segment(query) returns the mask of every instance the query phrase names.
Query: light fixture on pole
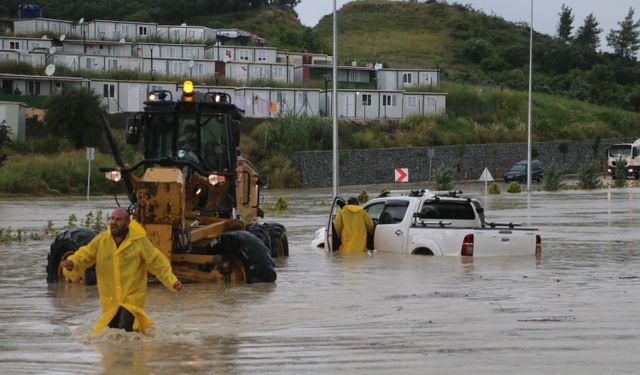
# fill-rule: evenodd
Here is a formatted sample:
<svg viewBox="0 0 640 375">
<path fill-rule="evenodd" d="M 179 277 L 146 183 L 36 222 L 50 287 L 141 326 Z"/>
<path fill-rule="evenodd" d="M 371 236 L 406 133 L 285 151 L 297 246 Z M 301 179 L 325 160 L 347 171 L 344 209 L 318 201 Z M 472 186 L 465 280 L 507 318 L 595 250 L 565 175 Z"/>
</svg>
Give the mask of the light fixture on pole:
<svg viewBox="0 0 640 375">
<path fill-rule="evenodd" d="M 83 42 L 83 53 L 86 54 L 86 39 L 84 27 L 84 19 L 82 16 L 79 21 L 79 25 L 81 29 L 81 31 Z"/>
</svg>

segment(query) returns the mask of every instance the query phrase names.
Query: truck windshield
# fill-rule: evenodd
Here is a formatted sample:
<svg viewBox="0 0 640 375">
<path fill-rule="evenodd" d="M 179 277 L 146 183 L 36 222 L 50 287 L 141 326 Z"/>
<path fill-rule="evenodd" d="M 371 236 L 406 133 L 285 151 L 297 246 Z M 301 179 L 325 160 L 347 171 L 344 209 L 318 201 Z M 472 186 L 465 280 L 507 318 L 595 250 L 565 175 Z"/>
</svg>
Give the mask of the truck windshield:
<svg viewBox="0 0 640 375">
<path fill-rule="evenodd" d="M 230 170 L 227 154 L 227 139 L 225 129 L 225 116 L 218 114 L 209 114 L 183 113 L 177 119 L 175 133 L 177 150 L 173 150 L 174 125 L 174 113 L 153 113 L 148 124 L 148 133 L 146 147 L 146 158 L 155 159 L 176 156 L 181 159 L 189 160 L 203 166 L 206 170 L 216 171 Z"/>
<path fill-rule="evenodd" d="M 610 147 L 608 156 L 617 158 L 618 157 L 626 157 L 631 156 L 631 145 L 615 145 Z"/>
</svg>

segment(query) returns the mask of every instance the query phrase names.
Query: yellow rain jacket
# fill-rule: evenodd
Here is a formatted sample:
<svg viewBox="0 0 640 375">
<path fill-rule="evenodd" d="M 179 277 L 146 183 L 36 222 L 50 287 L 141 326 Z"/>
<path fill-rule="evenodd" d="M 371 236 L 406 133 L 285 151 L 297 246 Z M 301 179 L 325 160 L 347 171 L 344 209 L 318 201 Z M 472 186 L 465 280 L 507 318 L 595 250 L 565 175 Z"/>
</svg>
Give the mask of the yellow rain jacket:
<svg viewBox="0 0 640 375">
<path fill-rule="evenodd" d="M 74 264 L 73 272 L 82 272 L 95 263 L 99 296 L 103 313 L 93 328 L 93 334 L 97 333 L 109 325 L 121 306 L 131 312 L 135 316 L 134 329 L 144 334 L 153 322 L 143 311 L 149 271 L 169 289 L 174 291 L 173 286 L 177 279 L 166 256 L 153 246 L 146 236 L 144 228 L 136 220 L 131 220 L 128 234 L 117 249 L 111 234 L 110 228 L 106 231 L 99 234 L 88 244 L 80 248 L 69 258 Z"/>
<path fill-rule="evenodd" d="M 334 220 L 334 227 L 341 241 L 340 250 L 344 252 L 366 252 L 367 234 L 373 232 L 373 222 L 367 213 L 361 206 L 355 205 L 345 205 L 337 214 Z"/>
</svg>

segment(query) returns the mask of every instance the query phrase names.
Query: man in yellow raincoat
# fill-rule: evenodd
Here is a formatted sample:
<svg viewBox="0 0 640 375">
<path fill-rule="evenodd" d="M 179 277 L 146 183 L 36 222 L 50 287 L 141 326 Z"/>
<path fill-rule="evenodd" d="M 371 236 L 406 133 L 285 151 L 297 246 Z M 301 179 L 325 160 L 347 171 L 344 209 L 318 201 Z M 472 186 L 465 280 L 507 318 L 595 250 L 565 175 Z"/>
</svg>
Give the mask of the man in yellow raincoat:
<svg viewBox="0 0 640 375">
<path fill-rule="evenodd" d="M 170 290 L 179 291 L 183 285 L 172 272 L 171 266 L 166 256 L 151 244 L 142 225 L 134 220 L 130 220 L 128 213 L 124 208 L 117 208 L 111 214 L 107 231 L 100 233 L 88 244 L 79 249 L 60 264 L 70 271 L 81 272 L 95 263 L 99 296 L 103 313 L 93 328 L 94 334 L 107 327 L 138 331 L 145 334 L 153 322 L 143 311 L 149 271 Z"/>
<path fill-rule="evenodd" d="M 346 204 L 337 214 L 333 222 L 335 230 L 339 237 L 341 242 L 339 249 L 344 252 L 362 252 L 366 251 L 367 238 L 367 234 L 372 234 L 373 230 L 373 222 L 366 211 L 360 206 L 357 198 L 351 196 Z"/>
</svg>

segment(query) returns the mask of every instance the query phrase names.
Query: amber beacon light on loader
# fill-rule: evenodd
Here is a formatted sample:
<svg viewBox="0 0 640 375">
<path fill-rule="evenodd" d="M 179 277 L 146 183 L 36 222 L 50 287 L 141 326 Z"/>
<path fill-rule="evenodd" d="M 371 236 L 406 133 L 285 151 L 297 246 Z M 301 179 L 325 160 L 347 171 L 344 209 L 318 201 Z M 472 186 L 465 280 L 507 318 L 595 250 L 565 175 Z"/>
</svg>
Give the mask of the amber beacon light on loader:
<svg viewBox="0 0 640 375">
<path fill-rule="evenodd" d="M 264 216 L 259 206 L 262 183 L 255 167 L 238 153 L 241 112 L 226 93 L 196 91 L 191 81 L 183 83 L 181 98 L 174 98 L 171 91 L 153 91 L 149 93 L 143 111 L 128 119 L 125 130 L 126 143 L 134 145 L 144 142 L 144 158 L 129 166 L 124 163 L 106 118 L 103 115 L 103 127 L 117 166 L 112 168 L 101 168 L 107 178 L 126 187 L 131 215 L 144 226 L 150 241 L 168 257 L 175 273 L 181 279 L 196 281 L 272 282 L 277 278 L 273 258 L 288 256 L 288 242 L 284 226 L 275 222 L 259 223 L 258 219 Z M 60 262 L 91 240 L 96 234 L 89 229 L 79 227 L 58 233 L 48 255 L 47 282 L 61 281 L 95 283 L 95 269 L 88 269 L 83 275 L 77 276 L 60 267 Z"/>
</svg>

